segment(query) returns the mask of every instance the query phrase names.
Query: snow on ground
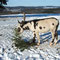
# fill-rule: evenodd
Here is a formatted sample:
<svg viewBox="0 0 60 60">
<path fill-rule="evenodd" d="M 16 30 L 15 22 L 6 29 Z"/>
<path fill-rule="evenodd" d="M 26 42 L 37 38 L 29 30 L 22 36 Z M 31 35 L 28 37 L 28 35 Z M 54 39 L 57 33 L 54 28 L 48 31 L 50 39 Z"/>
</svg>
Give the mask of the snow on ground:
<svg viewBox="0 0 60 60">
<path fill-rule="evenodd" d="M 35 47 L 31 47 L 29 50 L 25 49 L 22 53 L 20 50 L 15 51 L 17 50 L 14 50 L 14 48 L 12 48 L 12 42 L 11 38 L 13 37 L 13 31 L 15 27 L 16 29 L 17 25 L 17 20 L 23 21 L 21 20 L 23 20 L 22 16 L 21 18 L 0 18 L 0 60 L 60 60 L 60 32 L 59 28 L 60 30 L 60 26 L 59 24 L 58 33 L 58 40 L 59 40 L 57 45 L 56 46 L 52 45 L 54 46 L 49 46 L 49 42 L 51 39 L 51 34 L 49 32 L 41 35 L 40 38 L 41 36 L 41 42 L 40 46 L 36 49 Z M 32 36 L 32 32 L 28 31 L 24 31 L 23 33 L 24 39 L 28 39 L 27 40 L 31 38 L 32 38 L 33 34 Z M 34 19 L 36 19 L 41 18 L 39 19 L 44 18 L 48 18 L 46 17 L 28 17 L 27 16 L 26 21 Z M 52 17 L 56 17 L 59 21 L 60 23 L 60 16 L 54 16 Z M 51 17 L 50 15 L 49 17 Z M 47 40 L 49 41 L 46 41 Z"/>
</svg>

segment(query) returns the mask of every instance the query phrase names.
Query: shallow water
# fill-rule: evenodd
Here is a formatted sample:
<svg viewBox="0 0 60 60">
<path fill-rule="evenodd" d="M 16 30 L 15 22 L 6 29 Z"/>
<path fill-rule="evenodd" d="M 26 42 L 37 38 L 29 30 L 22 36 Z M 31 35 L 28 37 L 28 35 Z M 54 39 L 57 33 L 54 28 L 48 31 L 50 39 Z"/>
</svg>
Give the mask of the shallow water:
<svg viewBox="0 0 60 60">
<path fill-rule="evenodd" d="M 60 16 L 60 14 L 27 14 L 24 16 L 29 17 L 40 17 L 51 16 Z M 0 15 L 0 18 L 4 18 L 13 17 L 23 17 L 23 14 L 14 14 L 12 15 Z"/>
</svg>

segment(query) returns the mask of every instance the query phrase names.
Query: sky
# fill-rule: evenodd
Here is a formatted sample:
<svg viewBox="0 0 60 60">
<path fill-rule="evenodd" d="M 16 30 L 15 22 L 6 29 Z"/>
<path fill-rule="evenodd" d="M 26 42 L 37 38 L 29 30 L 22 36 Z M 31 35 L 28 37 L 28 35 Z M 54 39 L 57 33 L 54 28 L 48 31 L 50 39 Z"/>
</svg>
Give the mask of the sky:
<svg viewBox="0 0 60 60">
<path fill-rule="evenodd" d="M 7 5 L 8 6 L 60 6 L 60 0 L 8 0 Z"/>
</svg>

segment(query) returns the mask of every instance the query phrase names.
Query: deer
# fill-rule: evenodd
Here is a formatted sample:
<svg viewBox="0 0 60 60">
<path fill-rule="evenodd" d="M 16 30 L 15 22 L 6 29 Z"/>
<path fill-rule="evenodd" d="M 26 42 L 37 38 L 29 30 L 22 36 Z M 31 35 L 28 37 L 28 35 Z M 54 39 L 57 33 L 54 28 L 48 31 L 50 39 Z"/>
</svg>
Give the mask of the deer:
<svg viewBox="0 0 60 60">
<path fill-rule="evenodd" d="M 22 33 L 24 30 L 31 30 L 33 33 L 33 42 L 35 42 L 35 37 L 37 37 L 38 43 L 37 41 L 37 46 L 41 45 L 40 44 L 40 40 L 41 40 L 39 35 L 39 31 L 41 33 L 45 33 L 50 31 L 52 36 L 52 39 L 50 43 L 50 46 L 54 44 L 56 45 L 58 40 L 58 36 L 57 31 L 59 23 L 58 19 L 57 19 L 54 17 L 48 17 L 50 18 L 37 19 L 32 20 L 28 21 L 20 21 L 22 22 L 18 21 L 18 28 L 17 26 L 18 32 Z M 56 41 L 53 40 L 57 39 L 56 40 Z"/>
</svg>

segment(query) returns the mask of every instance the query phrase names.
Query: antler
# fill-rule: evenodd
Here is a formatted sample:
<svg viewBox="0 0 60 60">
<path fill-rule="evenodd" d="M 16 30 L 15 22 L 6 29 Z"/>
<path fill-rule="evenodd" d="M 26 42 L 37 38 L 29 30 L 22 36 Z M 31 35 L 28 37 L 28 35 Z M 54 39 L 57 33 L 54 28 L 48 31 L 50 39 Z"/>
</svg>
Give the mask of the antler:
<svg viewBox="0 0 60 60">
<path fill-rule="evenodd" d="M 25 16 L 25 12 L 23 12 L 24 16 L 23 15 L 24 22 L 26 17 Z"/>
<path fill-rule="evenodd" d="M 18 19 L 18 23 L 20 23 L 24 24 L 25 19 L 26 17 L 25 16 L 25 12 L 23 12 L 24 16 L 23 17 L 24 20 L 20 22 Z"/>
</svg>

